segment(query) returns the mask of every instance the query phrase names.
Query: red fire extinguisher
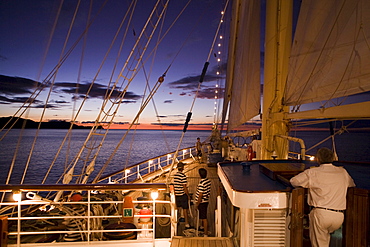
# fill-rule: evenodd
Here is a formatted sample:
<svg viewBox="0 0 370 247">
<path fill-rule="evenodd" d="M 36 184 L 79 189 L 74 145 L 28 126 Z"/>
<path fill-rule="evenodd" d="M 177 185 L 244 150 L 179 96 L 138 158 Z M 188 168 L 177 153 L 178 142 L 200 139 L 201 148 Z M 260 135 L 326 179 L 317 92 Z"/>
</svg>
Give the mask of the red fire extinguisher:
<svg viewBox="0 0 370 247">
<path fill-rule="evenodd" d="M 253 149 L 251 145 L 249 145 L 247 149 L 247 160 L 250 161 L 254 158 L 255 155 L 254 154 Z"/>
</svg>

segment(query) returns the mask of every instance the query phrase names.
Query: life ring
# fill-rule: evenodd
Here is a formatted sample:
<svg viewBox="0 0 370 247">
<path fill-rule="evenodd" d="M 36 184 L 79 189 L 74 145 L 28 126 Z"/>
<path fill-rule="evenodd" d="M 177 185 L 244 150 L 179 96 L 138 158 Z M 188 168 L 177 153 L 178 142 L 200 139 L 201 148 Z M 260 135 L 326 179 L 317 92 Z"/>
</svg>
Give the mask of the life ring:
<svg viewBox="0 0 370 247">
<path fill-rule="evenodd" d="M 140 218 L 140 222 L 147 222 L 151 221 L 151 216 L 146 216 L 148 215 L 152 215 L 152 211 L 148 208 L 146 207 L 142 207 L 144 208 L 139 211 L 139 215 L 141 215 Z"/>
</svg>

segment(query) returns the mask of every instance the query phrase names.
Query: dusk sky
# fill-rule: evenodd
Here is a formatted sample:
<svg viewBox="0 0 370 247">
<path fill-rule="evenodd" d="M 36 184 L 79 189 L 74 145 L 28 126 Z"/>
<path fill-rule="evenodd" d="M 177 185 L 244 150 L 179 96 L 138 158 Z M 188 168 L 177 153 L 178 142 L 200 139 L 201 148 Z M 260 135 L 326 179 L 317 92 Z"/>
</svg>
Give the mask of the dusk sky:
<svg viewBox="0 0 370 247">
<path fill-rule="evenodd" d="M 62 1 L 52 0 L 6 0 L 0 2 L 0 30 L 2 38 L 0 40 L 0 117 L 12 116 L 35 89 L 35 81 L 42 82 L 57 64 L 59 58 L 63 56 L 72 46 L 85 29 L 88 18 L 94 21 L 86 34 L 86 38 L 81 39 L 57 73 L 55 78 L 51 77 L 49 81 L 54 82 L 48 102 L 44 120 L 56 119 L 71 120 L 72 112 L 76 112 L 88 87 L 94 81 L 94 85 L 77 121 L 94 121 L 99 111 L 107 83 L 116 81 L 119 73 L 123 67 L 156 1 L 150 0 L 138 0 L 130 27 L 125 22 L 99 74 L 97 72 L 122 20 L 128 12 L 130 1 L 111 0 L 107 2 L 98 16 L 98 11 L 105 1 L 101 0 L 94 1 L 89 15 L 90 1 L 82 0 L 68 42 L 66 39 L 71 20 L 78 4 L 78 0 L 64 0 L 54 32 L 53 27 Z M 217 37 L 214 50 L 210 51 L 224 6 L 224 0 L 192 0 L 174 25 L 173 23 L 188 1 L 178 0 L 170 2 L 163 21 L 159 23 L 158 27 L 139 67 L 140 71 L 131 83 L 114 122 L 131 122 L 137 112 L 143 98 L 146 81 L 152 87 L 160 76 L 170 67 L 154 99 L 157 113 L 151 102 L 140 119 L 140 123 L 157 123 L 157 115 L 162 123 L 171 124 L 183 124 L 187 113 L 191 107 L 202 69 L 210 54 L 210 64 L 193 109 L 192 123 L 212 123 L 214 119 L 215 95 L 216 85 L 223 87 L 224 65 L 226 61 L 227 39 L 221 40 Z M 40 94 L 40 98 L 35 101 L 29 112 L 21 117 L 38 121 L 50 89 L 50 84 Z M 127 28 L 127 33 L 120 57 L 116 66 L 116 70 L 112 73 L 117 54 Z M 229 27 L 221 25 L 219 36 L 225 34 Z M 155 51 L 154 48 L 159 38 L 158 34 L 163 38 Z M 62 53 L 64 41 L 67 46 Z M 137 51 L 132 57 L 138 57 Z M 76 92 L 76 83 L 80 84 Z M 129 63 L 136 63 L 132 58 Z M 144 47 L 140 47 L 141 53 Z"/>
</svg>

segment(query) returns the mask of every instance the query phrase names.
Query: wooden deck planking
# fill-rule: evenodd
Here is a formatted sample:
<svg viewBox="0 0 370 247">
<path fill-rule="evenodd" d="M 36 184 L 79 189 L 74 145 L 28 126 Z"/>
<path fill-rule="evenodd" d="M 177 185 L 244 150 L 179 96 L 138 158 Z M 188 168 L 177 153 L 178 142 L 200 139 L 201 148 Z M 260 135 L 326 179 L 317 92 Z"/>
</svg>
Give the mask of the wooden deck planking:
<svg viewBox="0 0 370 247">
<path fill-rule="evenodd" d="M 194 238 L 179 237 L 177 236 L 172 239 L 171 247 L 189 247 L 187 246 L 196 247 L 232 247 L 234 246 L 231 239 L 230 238 L 220 237 L 221 238 L 213 237 L 205 237 L 207 238 L 201 237 L 192 237 Z"/>
</svg>

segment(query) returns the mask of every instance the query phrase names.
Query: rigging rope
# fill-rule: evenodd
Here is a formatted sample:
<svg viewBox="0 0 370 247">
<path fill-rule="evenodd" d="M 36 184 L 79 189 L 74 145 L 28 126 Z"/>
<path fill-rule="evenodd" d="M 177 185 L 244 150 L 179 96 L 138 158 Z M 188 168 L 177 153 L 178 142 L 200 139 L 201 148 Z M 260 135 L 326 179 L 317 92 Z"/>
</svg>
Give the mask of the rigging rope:
<svg viewBox="0 0 370 247">
<path fill-rule="evenodd" d="M 323 143 L 329 139 L 334 137 L 336 135 L 341 134 L 345 131 L 346 131 L 349 126 L 356 122 L 357 121 L 353 121 L 346 126 L 342 126 L 340 130 L 337 131 L 328 137 L 319 142 L 313 146 L 305 150 L 308 151 L 309 151 Z"/>
<path fill-rule="evenodd" d="M 39 132 L 41 128 L 41 126 L 49 101 L 55 82 L 58 71 L 59 73 L 59 68 L 58 68 L 53 75 L 53 78 L 50 86 L 49 89 L 42 112 L 40 117 L 38 126 L 34 140 L 32 144 L 24 170 L 21 181 L 20 183 L 23 184 L 31 159 L 38 137 Z M 69 40 L 73 25 L 75 21 L 77 13 L 78 12 L 81 1 L 79 0 L 76 6 L 74 14 L 68 30 L 68 33 L 65 39 L 64 43 L 60 56 L 59 61 L 62 60 L 64 52 L 66 48 L 68 40 Z"/>
<path fill-rule="evenodd" d="M 22 138 L 23 134 L 23 130 L 25 129 L 26 119 L 23 123 L 21 130 L 21 133 L 19 137 L 10 167 L 8 173 L 5 184 L 8 184 L 10 180 L 12 173 L 12 172 L 14 168 L 15 162 L 18 152 Z M 3 131 L 11 122 L 15 117 L 16 115 L 22 108 L 19 108 L 19 109 L 9 120 L 2 128 L 1 131 Z M 17 118 L 0 139 L 0 141 L 3 139 L 14 126 L 19 119 L 20 118 Z M 60 13 L 63 1 L 62 1 L 59 6 L 58 11 L 57 17 L 58 17 Z M 53 32 L 55 29 L 57 21 L 56 20 L 59 18 L 56 18 L 53 27 Z M 49 39 L 48 45 L 48 49 L 49 48 L 51 40 L 51 36 Z M 3 192 L 1 201 L 3 201 L 5 194 Z M 26 104 L 24 103 L 22 106 L 23 106 Z M 38 88 L 37 86 L 36 90 Z M 32 97 L 31 95 L 30 99 Z"/>
<path fill-rule="evenodd" d="M 158 37 L 158 39 L 155 46 L 150 54 L 149 53 L 148 59 L 152 54 L 154 51 L 154 55 L 152 57 L 152 61 L 149 74 L 146 72 L 145 65 L 146 60 L 144 63 L 142 60 L 140 61 L 143 71 L 146 83 L 142 100 L 141 104 L 143 104 L 144 99 L 147 90 L 151 91 L 150 84 L 149 86 L 150 77 L 154 63 L 155 63 L 155 59 L 158 46 L 161 39 L 161 34 L 163 29 L 164 21 L 162 21 L 162 25 L 161 25 Z M 135 138 L 136 131 L 137 129 L 137 125 L 135 125 L 134 135 L 132 136 L 128 153 L 124 167 L 125 170 L 128 165 L 129 161 L 131 152 Z M 152 101 L 153 105 L 157 118 L 158 122 L 160 122 L 160 119 L 158 111 L 155 104 L 154 98 L 152 98 Z M 163 129 L 161 128 L 163 136 L 164 136 L 165 142 L 168 152 L 170 151 L 169 145 L 165 136 L 163 132 Z M 138 51 L 139 57 L 142 57 L 141 52 L 141 47 L 138 47 Z M 122 173 L 122 178 L 123 180 L 126 175 L 126 173 Z M 168 66 L 168 68 L 166 72 L 168 72 L 169 67 L 171 66 L 173 62 Z M 139 123 L 139 117 L 136 122 Z"/>
<path fill-rule="evenodd" d="M 136 122 L 138 119 L 143 109 L 141 110 L 140 110 L 138 114 L 135 118 L 131 125 L 129 127 L 124 135 L 121 139 L 116 148 L 111 155 L 99 172 L 99 174 L 95 177 L 94 181 L 96 181 L 101 177 L 102 173 L 106 168 L 109 163 L 113 157 L 113 155 L 117 152 L 118 148 L 122 143 L 126 136 L 128 132 L 132 127 L 132 124 Z M 181 47 L 176 54 L 172 60 L 170 64 L 164 73 L 163 76 L 158 79 L 158 81 L 163 80 L 164 80 L 164 76 L 166 75 L 170 68 L 173 63 L 182 49 L 185 45 L 186 41 L 189 39 L 190 35 L 189 33 L 189 35 L 185 41 L 183 43 Z M 191 0 L 188 1 L 188 2 L 182 10 L 175 20 L 177 20 L 191 1 Z M 159 41 L 156 46 L 157 47 L 160 41 L 161 42 L 163 40 L 164 36 L 168 33 L 169 29 L 173 26 L 174 22 L 173 23 L 170 27 L 165 33 L 164 35 Z M 145 103 L 145 106 L 149 103 L 147 98 L 147 103 Z M 152 50 L 155 51 L 155 50 L 156 49 Z M 157 90 L 156 88 L 155 91 Z"/>
<path fill-rule="evenodd" d="M 171 166 L 169 171 L 167 177 L 166 183 L 169 184 L 171 175 L 172 170 L 173 172 L 174 165 L 176 161 L 175 157 L 177 157 L 180 147 L 189 123 L 191 119 L 192 113 L 192 111 L 199 93 L 201 85 L 204 80 L 205 75 L 208 67 L 209 65 L 209 61 L 212 53 L 214 49 L 215 42 L 218 35 L 224 14 L 227 7 L 227 4 L 226 4 L 223 12 L 222 13 L 221 20 L 216 31 L 210 50 L 208 54 L 207 60 L 205 63 L 201 73 L 197 89 L 195 94 L 189 111 L 187 115 L 187 117 L 185 121 L 183 131 L 178 144 L 176 151 L 172 160 Z"/>
<path fill-rule="evenodd" d="M 151 18 L 153 18 L 154 14 L 159 2 L 159 0 L 152 11 L 148 19 L 134 45 L 129 54 L 127 59 L 116 80 L 112 87 L 107 90 L 110 90 L 102 104 L 101 110 L 96 120 L 94 125 L 85 141 L 85 143 L 76 156 L 73 162 L 70 164 L 71 170 L 76 166 L 78 161 L 81 160 L 81 156 L 84 149 L 92 136 L 93 136 L 100 125 L 101 122 L 107 122 L 105 127 L 105 131 L 101 138 L 100 144 L 97 151 L 93 158 L 95 159 L 106 137 L 109 130 L 109 126 L 113 123 L 113 120 L 123 100 L 122 100 L 126 93 L 128 87 L 137 73 L 138 67 L 140 63 L 139 61 L 133 69 L 128 68 L 130 59 L 132 59 L 134 51 L 138 46 L 139 42 L 143 39 L 146 30 L 151 22 Z M 107 105 L 110 100 L 109 99 L 113 94 L 117 88 L 117 85 L 121 77 L 125 78 L 125 82 L 127 79 L 127 85 L 123 90 L 117 97 L 117 102 L 115 102 L 109 107 Z M 164 12 L 164 10 L 167 6 L 167 3 L 163 8 L 160 15 L 157 20 L 153 20 L 154 25 L 146 41 L 144 47 L 147 48 L 153 34 Z M 127 69 L 127 73 L 132 72 L 131 77 L 129 78 L 124 76 L 123 73 Z M 109 116 L 111 116 L 111 119 L 107 121 L 103 121 Z M 110 115 L 108 114 L 112 111 L 114 112 Z M 115 111 L 112 110 L 115 105 Z M 109 109 L 105 110 L 106 106 Z M 97 74 L 98 74 L 101 68 L 100 68 Z M 116 34 L 115 38 L 118 36 Z M 84 160 L 87 161 L 87 158 Z M 86 166 L 86 163 L 83 165 Z M 138 60 L 142 59 L 142 57 Z M 95 76 L 94 82 L 96 78 Z"/>
</svg>

